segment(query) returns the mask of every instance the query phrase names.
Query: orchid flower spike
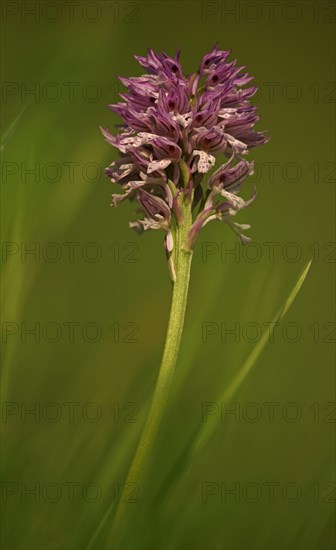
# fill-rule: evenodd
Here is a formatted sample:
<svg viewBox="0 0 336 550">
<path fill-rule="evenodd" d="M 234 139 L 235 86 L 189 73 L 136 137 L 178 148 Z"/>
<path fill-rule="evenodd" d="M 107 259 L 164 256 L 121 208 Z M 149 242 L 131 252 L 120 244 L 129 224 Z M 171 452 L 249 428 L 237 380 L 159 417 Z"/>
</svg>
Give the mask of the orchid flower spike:
<svg viewBox="0 0 336 550">
<path fill-rule="evenodd" d="M 174 228 L 183 222 L 183 211 L 180 204 L 189 202 L 193 217 L 184 248 L 192 250 L 201 228 L 212 220 L 223 220 L 238 234 L 244 244 L 251 240 L 242 233 L 251 226 L 234 222 L 233 217 L 256 198 L 256 190 L 247 201 L 239 195 L 242 186 L 248 176 L 253 173 L 253 163 L 244 159 L 251 149 L 269 141 L 264 132 L 255 131 L 254 126 L 258 119 L 255 106 L 250 105 L 250 99 L 257 91 L 257 87 L 248 85 L 253 78 L 244 71 L 245 67 L 237 67 L 236 61 L 227 61 L 231 51 L 219 51 L 217 45 L 203 57 L 197 71 L 190 76 L 183 74 L 179 59 L 179 50 L 173 59 L 165 53 L 159 54 L 150 49 L 146 57 L 134 56 L 147 73 L 139 77 L 120 78 L 128 93 L 120 94 L 123 101 L 107 106 L 123 118 L 124 124 L 120 133 L 114 136 L 106 129 L 101 129 L 107 142 L 118 149 L 121 156 L 106 169 L 106 175 L 120 186 L 122 193 L 112 194 L 112 205 L 116 206 L 125 199 L 136 200 L 143 215 L 141 219 L 130 222 L 130 226 L 139 232 L 149 229 L 162 229 L 165 233 L 165 248 L 171 273 L 174 280 L 173 252 L 174 246 Z"/>
</svg>

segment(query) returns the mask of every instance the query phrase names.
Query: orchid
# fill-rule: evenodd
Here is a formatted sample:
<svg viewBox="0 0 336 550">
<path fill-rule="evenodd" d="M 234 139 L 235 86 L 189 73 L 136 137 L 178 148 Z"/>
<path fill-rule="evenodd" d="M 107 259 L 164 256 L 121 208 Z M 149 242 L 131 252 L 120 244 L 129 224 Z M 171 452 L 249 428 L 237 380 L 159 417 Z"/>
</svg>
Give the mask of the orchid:
<svg viewBox="0 0 336 550">
<path fill-rule="evenodd" d="M 128 91 L 120 96 L 123 101 L 109 105 L 110 109 L 122 117 L 124 123 L 120 133 L 113 135 L 106 129 L 101 129 L 106 141 L 119 150 L 121 157 L 106 169 L 106 175 L 120 186 L 121 193 L 112 194 L 112 205 L 116 206 L 126 199 L 135 200 L 139 205 L 144 218 L 130 222 L 130 226 L 139 232 L 149 229 L 162 229 L 165 233 L 165 247 L 172 280 L 176 280 L 176 259 L 173 251 L 176 246 L 176 226 L 183 223 L 183 206 L 190 205 L 193 220 L 183 247 L 192 250 L 198 235 L 203 226 L 212 220 L 225 221 L 239 236 L 244 244 L 250 240 L 243 232 L 251 226 L 237 223 L 231 219 L 241 210 L 252 203 L 256 196 L 256 191 L 247 201 L 238 195 L 247 176 L 253 173 L 253 162 L 248 162 L 245 158 L 251 148 L 261 145 L 267 141 L 266 133 L 255 131 L 254 126 L 259 118 L 254 107 L 248 102 L 258 89 L 254 86 L 244 87 L 254 79 L 244 72 L 245 67 L 237 67 L 236 60 L 228 62 L 230 51 L 220 51 L 216 45 L 202 60 L 196 73 L 188 77 L 183 74 L 179 59 L 180 51 L 172 58 L 165 53 L 159 54 L 150 49 L 146 57 L 134 56 L 147 73 L 139 77 L 119 78 Z M 215 173 L 209 173 L 219 163 Z"/>
<path fill-rule="evenodd" d="M 251 149 L 263 144 L 268 140 L 264 132 L 255 131 L 254 126 L 259 119 L 255 106 L 250 105 L 250 99 L 258 88 L 249 84 L 253 78 L 244 71 L 246 67 L 237 67 L 236 60 L 228 62 L 230 51 L 220 51 L 217 45 L 201 60 L 198 70 L 188 77 L 183 74 L 179 59 L 180 51 L 172 58 L 165 53 L 159 54 L 150 49 L 146 57 L 134 56 L 147 73 L 139 77 L 119 78 L 127 90 L 118 103 L 108 107 L 125 121 L 119 133 L 114 135 L 107 129 L 101 129 L 106 141 L 120 152 L 120 157 L 106 169 L 106 174 L 121 192 L 112 194 L 112 205 L 117 206 L 125 200 L 135 201 L 140 209 L 142 217 L 129 223 L 139 233 L 151 229 L 164 231 L 164 244 L 173 286 L 171 309 L 161 366 L 150 410 L 125 484 L 138 483 L 145 473 L 146 462 L 156 436 L 167 400 L 177 359 L 184 323 L 193 251 L 196 240 L 202 228 L 213 220 L 224 221 L 246 244 L 250 239 L 244 234 L 251 226 L 235 222 L 235 216 L 255 200 L 256 190 L 246 200 L 239 194 L 246 180 L 253 172 L 253 162 L 245 159 Z M 124 519 L 125 500 L 122 496 L 117 507 L 110 543 L 114 545 Z"/>
</svg>

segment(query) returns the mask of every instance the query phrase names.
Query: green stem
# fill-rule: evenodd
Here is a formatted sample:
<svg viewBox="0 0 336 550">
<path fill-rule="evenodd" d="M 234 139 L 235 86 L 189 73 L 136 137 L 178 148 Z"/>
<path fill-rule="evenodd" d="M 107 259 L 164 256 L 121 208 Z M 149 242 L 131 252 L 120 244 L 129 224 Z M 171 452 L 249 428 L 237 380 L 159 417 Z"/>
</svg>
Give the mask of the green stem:
<svg viewBox="0 0 336 550">
<path fill-rule="evenodd" d="M 142 434 L 127 476 L 126 482 L 118 503 L 107 547 L 116 549 L 120 539 L 127 500 L 127 487 L 139 487 L 144 475 L 146 463 L 152 448 L 166 404 L 177 360 L 182 335 L 187 301 L 192 255 L 192 251 L 183 249 L 190 228 L 192 224 L 191 206 L 183 205 L 183 223 L 176 227 L 174 244 L 175 252 L 174 256 L 176 273 L 176 280 L 173 284 L 173 289 L 171 307 L 163 356 L 154 394 L 150 408 Z"/>
</svg>

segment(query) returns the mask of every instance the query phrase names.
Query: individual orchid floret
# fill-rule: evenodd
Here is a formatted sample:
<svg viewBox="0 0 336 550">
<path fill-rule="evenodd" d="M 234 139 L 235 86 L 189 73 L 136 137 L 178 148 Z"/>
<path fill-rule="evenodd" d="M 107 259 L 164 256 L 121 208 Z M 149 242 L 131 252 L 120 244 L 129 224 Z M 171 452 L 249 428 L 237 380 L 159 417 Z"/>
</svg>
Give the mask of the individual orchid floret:
<svg viewBox="0 0 336 550">
<path fill-rule="evenodd" d="M 231 51 L 220 51 L 217 45 L 202 59 L 197 71 L 191 75 L 184 75 L 180 62 L 180 51 L 173 57 L 149 49 L 146 56 L 134 56 L 147 73 L 137 77 L 119 77 L 127 92 L 120 94 L 122 101 L 108 107 L 123 119 L 124 124 L 115 136 L 106 129 L 101 129 L 106 141 L 118 150 L 121 156 L 106 169 L 105 174 L 120 187 L 121 193 L 114 193 L 112 197 L 113 207 L 127 199 L 137 202 L 144 217 L 130 224 L 135 230 L 160 229 L 165 232 L 165 247 L 171 274 L 174 279 L 174 248 L 176 244 L 176 229 L 185 223 L 184 206 L 189 205 L 191 213 L 188 232 L 183 247 L 192 249 L 201 228 L 212 220 L 225 221 L 244 243 L 249 240 L 242 232 L 250 227 L 233 221 L 233 217 L 255 199 L 255 191 L 250 199 L 244 200 L 239 194 L 244 182 L 253 171 L 253 164 L 245 159 L 251 149 L 263 144 L 268 140 L 264 132 L 257 132 L 254 127 L 259 118 L 256 113 L 256 107 L 249 103 L 257 88 L 248 84 L 254 79 L 245 72 L 245 67 L 239 67 L 236 60 L 228 61 Z"/>
</svg>

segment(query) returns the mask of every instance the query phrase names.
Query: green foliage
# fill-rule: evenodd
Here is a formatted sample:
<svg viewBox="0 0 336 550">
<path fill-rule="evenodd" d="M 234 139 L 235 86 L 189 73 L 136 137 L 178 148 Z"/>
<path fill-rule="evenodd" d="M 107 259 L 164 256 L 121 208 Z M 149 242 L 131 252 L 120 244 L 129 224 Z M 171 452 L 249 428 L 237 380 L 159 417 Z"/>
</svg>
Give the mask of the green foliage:
<svg viewBox="0 0 336 550">
<path fill-rule="evenodd" d="M 328 21 L 311 22 L 312 12 L 301 3 L 305 16 L 295 25 L 278 16 L 275 22 L 224 21 L 219 15 L 205 22 L 201 2 L 138 2 L 138 22 L 127 22 L 132 2 L 101 2 L 103 16 L 93 24 L 84 19 L 80 8 L 73 24 L 63 19 L 55 23 L 12 15 L 4 24 L 2 56 L 3 81 L 18 83 L 19 89 L 5 100 L 1 123 L 4 130 L 2 238 L 5 244 L 2 267 L 3 297 L 2 390 L 3 412 L 2 478 L 4 482 L 2 548 L 8 550 L 100 550 L 105 548 L 114 510 L 143 426 L 157 377 L 168 318 L 171 289 L 160 232 L 137 237 L 126 227 L 134 206 L 110 209 L 111 184 L 94 166 L 103 168 L 112 161 L 112 151 L 101 137 L 98 126 L 118 123 L 104 105 L 115 100 L 116 74 L 127 76 L 139 70 L 131 54 L 144 52 L 148 46 L 173 52 L 180 46 L 187 70 L 218 40 L 223 48 L 234 48 L 239 61 L 246 63 L 259 82 L 279 82 L 273 104 L 268 99 L 267 86 L 258 101 L 263 124 L 273 140 L 253 157 L 261 168 L 257 201 L 238 221 L 252 223 L 251 236 L 262 256 L 249 262 L 228 228 L 219 222 L 207 225 L 194 253 L 185 330 L 175 377 L 144 485 L 129 493 L 128 514 L 130 525 L 121 546 L 126 550 L 216 550 L 330 550 L 334 542 L 333 487 L 333 356 L 334 275 L 330 242 L 334 241 L 333 192 L 327 177 L 333 154 L 333 133 L 327 122 L 332 119 L 330 102 L 324 100 L 323 84 L 331 81 L 332 37 Z M 312 268 L 292 306 L 287 296 L 294 280 L 313 255 Z M 286 82 L 298 82 L 303 90 L 300 102 L 285 102 L 282 93 Z M 293 183 L 284 177 L 287 162 L 296 162 L 302 169 L 302 177 Z M 54 81 L 62 92 L 58 101 L 46 101 L 42 91 Z M 103 92 L 95 101 L 85 100 L 85 84 L 95 82 Z M 262 329 L 260 339 L 246 338 L 248 322 Z M 21 82 L 31 89 L 39 82 L 41 95 L 22 95 Z M 259 501 L 250 502 L 253 492 L 245 493 L 250 482 L 262 491 Z M 291 262 L 289 242 L 298 243 L 302 256 Z M 272 182 L 265 162 L 279 162 Z M 274 262 L 268 256 L 266 242 L 276 242 Z M 272 343 L 266 324 L 278 319 Z M 303 491 L 297 502 L 289 502 L 295 493 L 292 482 Z M 273 423 L 269 418 L 267 403 L 276 403 Z M 239 341 L 226 333 L 238 323 Z M 252 423 L 247 416 L 261 409 L 261 419 Z M 320 82 L 320 102 L 309 87 Z M 277 483 L 271 503 L 266 483 Z M 65 82 L 75 82 L 73 102 Z M 213 404 L 212 414 L 202 417 L 206 403 Z M 290 341 L 297 326 L 303 330 L 297 341 Z M 295 298 L 308 268 L 290 295 Z M 205 323 L 214 330 L 204 338 Z M 290 420 L 298 410 L 303 414 L 297 421 Z M 239 412 L 225 415 L 225 406 Z M 224 491 L 236 488 L 238 497 Z M 68 325 L 74 323 L 74 339 Z M 274 319 L 280 303 L 285 305 Z"/>
</svg>

